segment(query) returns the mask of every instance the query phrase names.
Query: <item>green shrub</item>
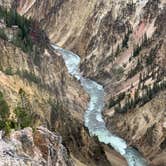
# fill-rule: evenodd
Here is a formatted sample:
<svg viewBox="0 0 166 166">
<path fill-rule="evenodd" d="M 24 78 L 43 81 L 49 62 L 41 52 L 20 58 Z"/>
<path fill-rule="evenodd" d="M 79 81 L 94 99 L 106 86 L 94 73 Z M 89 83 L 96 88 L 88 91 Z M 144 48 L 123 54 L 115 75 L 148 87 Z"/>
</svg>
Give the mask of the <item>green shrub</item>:
<svg viewBox="0 0 166 166">
<path fill-rule="evenodd" d="M 8 135 L 10 132 L 11 128 L 10 124 L 10 120 L 8 119 L 10 114 L 9 107 L 7 103 L 4 99 L 3 94 L 4 93 L 0 92 L 0 130 L 4 130 L 6 135 Z"/>
<path fill-rule="evenodd" d="M 29 111 L 27 111 L 27 110 L 20 107 L 17 107 L 14 112 L 15 112 L 17 119 L 17 128 L 21 128 L 21 129 L 26 127 L 31 126 L 32 118 Z"/>
<path fill-rule="evenodd" d="M 9 116 L 9 107 L 6 101 L 4 100 L 2 92 L 0 92 L 0 116 L 1 120 L 6 120 Z"/>
<path fill-rule="evenodd" d="M 11 67 L 10 67 L 6 68 L 7 69 L 3 72 L 8 75 L 13 75 L 14 74 Z"/>
<path fill-rule="evenodd" d="M 8 136 L 11 130 L 11 125 L 10 121 L 6 121 L 5 124 L 5 128 L 4 129 L 5 131 L 5 135 Z"/>
<path fill-rule="evenodd" d="M 115 76 L 118 82 L 119 81 L 122 79 L 124 72 L 124 71 L 123 67 L 116 67 L 112 69 L 112 71 Z"/>
<path fill-rule="evenodd" d="M 133 57 L 134 57 L 138 56 L 142 49 L 142 46 L 137 45 L 135 49 L 134 47 L 133 53 Z"/>
<path fill-rule="evenodd" d="M 3 29 L 0 29 L 0 38 L 4 39 L 2 40 L 7 40 L 8 39 Z"/>
<path fill-rule="evenodd" d="M 29 82 L 33 82 L 37 84 L 41 85 L 41 81 L 42 81 L 40 77 L 36 76 L 34 73 L 30 72 L 26 71 L 28 70 L 22 70 L 24 71 L 17 70 L 16 74 L 20 76 L 20 77 L 25 79 L 29 81 Z"/>
<path fill-rule="evenodd" d="M 127 33 L 126 35 L 125 33 L 125 36 L 122 42 L 122 48 L 126 47 L 127 49 L 128 47 L 128 43 L 130 35 L 132 32 L 130 29 Z"/>
<path fill-rule="evenodd" d="M 147 47 L 148 41 L 146 33 L 145 32 L 143 39 L 142 38 L 142 43 L 139 45 L 140 44 L 136 45 L 136 46 L 133 51 L 133 55 L 130 59 L 130 61 L 132 57 L 137 57 L 141 51 L 143 47 Z"/>
<path fill-rule="evenodd" d="M 5 121 L 4 120 L 0 120 L 0 130 L 4 129 L 5 127 Z"/>
<path fill-rule="evenodd" d="M 127 78 L 132 78 L 134 76 L 143 69 L 143 66 L 139 59 L 138 58 L 137 65 L 136 64 L 135 68 L 131 69 L 128 74 Z"/>
<path fill-rule="evenodd" d="M 147 66 L 150 65 L 152 65 L 156 57 L 158 49 L 157 50 L 158 46 L 156 44 L 156 47 L 151 49 L 149 55 L 148 57 L 147 55 L 146 62 Z"/>
<path fill-rule="evenodd" d="M 31 104 L 30 103 L 26 95 L 25 91 L 21 88 L 19 91 L 19 93 L 21 100 L 21 104 L 20 102 L 16 108 L 15 108 L 14 112 L 16 116 L 17 121 L 16 125 L 18 129 L 22 128 L 21 129 L 26 127 L 31 126 L 32 122 Z"/>
<path fill-rule="evenodd" d="M 14 112 L 16 116 L 17 120 L 17 122 L 9 119 L 10 111 L 9 112 L 9 107 L 7 103 L 4 99 L 3 94 L 4 93 L 0 92 L 0 130 L 4 130 L 5 131 L 5 135 L 9 135 L 11 129 L 22 129 L 24 128 L 32 125 L 32 115 L 27 105 L 26 108 L 20 107 L 19 106 L 15 108 Z M 20 88 L 19 95 L 23 97 L 25 96 L 25 92 L 21 89 Z"/>
<path fill-rule="evenodd" d="M 111 98 L 109 102 L 109 108 L 113 107 L 114 106 L 119 103 L 121 102 L 119 101 L 122 101 L 125 97 L 125 92 L 123 92 L 119 94 L 115 99 Z"/>
</svg>

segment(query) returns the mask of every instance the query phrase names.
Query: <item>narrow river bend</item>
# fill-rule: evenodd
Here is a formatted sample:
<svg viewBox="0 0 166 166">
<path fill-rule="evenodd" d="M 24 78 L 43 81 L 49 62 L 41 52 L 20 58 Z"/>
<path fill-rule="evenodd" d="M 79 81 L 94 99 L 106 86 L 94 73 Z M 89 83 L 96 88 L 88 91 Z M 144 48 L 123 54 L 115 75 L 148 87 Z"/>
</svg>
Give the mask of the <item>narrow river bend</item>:
<svg viewBox="0 0 166 166">
<path fill-rule="evenodd" d="M 71 52 L 61 48 L 59 46 L 52 44 L 51 46 L 53 47 L 55 51 L 60 53 L 62 55 L 69 73 L 70 74 L 79 80 L 81 84 L 85 91 L 89 94 L 90 98 L 90 100 L 88 104 L 88 107 L 85 113 L 84 118 L 85 125 L 89 130 L 90 135 L 93 136 L 97 136 L 100 142 L 111 145 L 114 149 L 124 157 L 127 161 L 129 166 L 147 166 L 146 162 L 139 152 L 138 152 L 133 148 L 128 146 L 126 142 L 121 138 L 117 136 L 112 134 L 106 127 L 105 123 L 102 116 L 102 112 L 104 107 L 104 90 L 103 86 L 87 78 L 82 77 L 79 70 L 80 58 L 79 56 Z"/>
</svg>

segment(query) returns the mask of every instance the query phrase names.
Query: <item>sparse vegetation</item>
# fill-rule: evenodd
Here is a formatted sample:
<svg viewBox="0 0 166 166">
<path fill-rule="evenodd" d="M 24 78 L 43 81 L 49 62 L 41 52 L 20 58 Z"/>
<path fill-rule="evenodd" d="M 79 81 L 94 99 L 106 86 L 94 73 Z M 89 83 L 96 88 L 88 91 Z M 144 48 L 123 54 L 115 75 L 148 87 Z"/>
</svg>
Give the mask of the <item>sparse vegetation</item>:
<svg viewBox="0 0 166 166">
<path fill-rule="evenodd" d="M 12 9 L 9 10 L 9 11 L 1 7 L 0 8 L 0 19 L 4 20 L 4 24 L 9 28 L 11 28 L 11 31 L 14 25 L 18 30 L 18 33 L 13 38 L 11 41 L 14 45 L 22 49 L 24 52 L 30 54 L 28 55 L 32 55 L 33 53 L 33 58 L 36 58 L 36 54 L 44 50 L 41 48 L 44 47 L 47 45 L 45 44 L 48 40 L 48 39 L 43 30 L 40 29 L 38 22 L 31 20 L 33 19 L 28 19 L 23 16 L 19 15 L 16 10 Z M 7 40 L 7 37 L 3 30 L 1 31 L 0 32 L 0 37 L 1 37 L 6 40 Z M 41 49 L 34 49 L 35 45 L 37 45 Z"/>
<path fill-rule="evenodd" d="M 30 33 L 30 28 L 32 25 L 32 21 L 27 19 L 23 16 L 21 16 L 15 11 L 17 10 L 10 9 L 8 12 L 7 10 L 0 7 L 0 19 L 4 19 L 6 26 L 11 28 L 13 25 L 17 25 L 19 29 L 19 31 L 15 39 L 15 40 L 12 41 L 12 43 L 19 47 L 25 52 L 30 53 L 30 51 L 32 51 L 33 42 L 29 35 Z M 3 35 L 5 39 L 7 38 L 5 37 L 7 36 Z"/>
<path fill-rule="evenodd" d="M 33 73 L 31 72 L 26 71 L 28 70 L 19 71 L 19 70 L 15 73 L 17 74 L 21 77 L 29 81 L 29 82 L 33 82 L 37 84 L 41 84 L 41 79 Z"/>
<path fill-rule="evenodd" d="M 120 81 L 122 79 L 124 72 L 124 71 L 123 67 L 119 66 L 120 67 L 114 67 L 112 70 L 113 73 L 116 78 L 117 81 Z"/>
<path fill-rule="evenodd" d="M 124 38 L 122 42 L 122 48 L 128 48 L 128 43 L 130 35 L 132 32 L 131 30 L 127 30 L 129 31 L 126 33 Z"/>
<path fill-rule="evenodd" d="M 146 33 L 145 33 L 142 40 L 142 47 L 147 47 L 149 43 L 149 40 Z"/>
<path fill-rule="evenodd" d="M 11 121 L 9 120 L 10 110 L 9 112 L 9 107 L 6 101 L 5 100 L 2 92 L 0 92 L 0 130 L 4 130 L 6 135 L 8 135 L 10 133 L 11 127 L 10 128 Z"/>
<path fill-rule="evenodd" d="M 155 59 L 158 49 L 157 50 L 158 46 L 157 44 L 156 47 L 151 49 L 149 54 L 150 55 L 146 57 L 146 65 L 149 66 L 147 65 L 152 65 Z"/>
<path fill-rule="evenodd" d="M 4 39 L 2 40 L 7 40 L 7 37 L 3 29 L 0 29 L 0 38 Z"/>
<path fill-rule="evenodd" d="M 7 69 L 3 72 L 8 75 L 13 75 L 14 74 L 11 67 L 10 67 L 6 68 Z"/>
<path fill-rule="evenodd" d="M 56 120 L 58 117 L 57 117 L 60 111 L 61 113 L 61 110 L 63 114 L 63 106 L 61 102 L 59 101 L 52 101 L 50 98 L 49 103 L 51 107 L 51 113 L 50 120 L 51 124 L 53 124 L 54 124 Z M 56 128 L 52 127 L 52 130 L 56 130 L 54 129 Z M 55 125 L 53 125 L 51 125 L 53 126 Z"/>
<path fill-rule="evenodd" d="M 133 57 L 134 57 L 138 56 L 141 50 L 142 50 L 142 46 L 138 45 L 137 44 L 133 51 Z"/>
<path fill-rule="evenodd" d="M 22 72 L 22 77 L 30 81 L 31 82 L 35 82 L 33 83 L 40 84 L 41 83 L 41 79 L 34 74 L 35 73 L 30 72 L 27 72 L 26 70 Z"/>
<path fill-rule="evenodd" d="M 5 120 L 8 118 L 9 114 L 9 109 L 8 105 L 3 96 L 3 94 L 4 93 L 0 92 L 0 117 L 2 121 L 2 119 Z"/>
<path fill-rule="evenodd" d="M 11 129 L 21 129 L 26 127 L 31 126 L 32 122 L 32 116 L 30 107 L 25 95 L 25 92 L 21 89 L 20 88 L 19 94 L 21 98 L 21 103 L 15 108 L 14 112 L 16 116 L 17 121 L 13 120 L 9 118 L 10 114 L 9 106 L 8 105 L 3 96 L 3 94 L 4 93 L 0 92 L 0 130 L 4 130 L 5 131 L 5 135 L 7 135 L 9 134 Z"/>
<path fill-rule="evenodd" d="M 109 108 L 113 107 L 114 106 L 118 103 L 125 98 L 125 92 L 121 93 L 115 98 L 116 99 L 112 98 L 110 99 L 109 104 Z"/>
<path fill-rule="evenodd" d="M 142 39 L 142 43 L 141 44 L 137 44 L 133 50 L 133 54 L 130 58 L 129 61 L 131 61 L 131 59 L 137 57 L 140 53 L 143 47 L 146 47 L 148 45 L 148 41 L 146 33 L 145 33 L 143 38 Z"/>
<path fill-rule="evenodd" d="M 134 76 L 143 69 L 143 67 L 142 63 L 138 58 L 137 65 L 136 64 L 135 68 L 131 69 L 129 73 L 128 74 L 127 78 L 132 78 Z"/>
<path fill-rule="evenodd" d="M 164 81 L 160 82 L 162 83 L 154 83 L 152 87 L 150 86 L 144 86 L 144 92 L 140 97 L 138 88 L 135 92 L 134 97 L 135 98 L 131 98 L 129 95 L 127 98 L 124 105 L 122 107 L 120 101 L 119 102 L 116 106 L 115 109 L 115 111 L 122 113 L 124 113 L 134 108 L 138 105 L 139 106 L 141 106 L 145 104 L 151 100 L 159 91 L 164 90 L 166 89 L 166 82 Z"/>
<path fill-rule="evenodd" d="M 22 88 L 21 90 L 20 88 L 19 93 L 21 99 L 21 103 L 19 104 L 18 105 L 15 109 L 14 112 L 16 116 L 17 120 L 17 121 L 16 125 L 19 130 L 21 127 L 21 129 L 26 127 L 31 126 L 32 122 L 32 118 L 31 107 L 29 102 L 26 96 L 26 94 Z"/>
<path fill-rule="evenodd" d="M 21 128 L 22 129 L 26 127 L 31 126 L 32 118 L 31 114 L 30 113 L 30 112 L 25 109 L 21 107 L 16 107 L 15 111 L 14 111 L 16 115 L 17 119 L 17 123 L 15 124 L 17 124 L 17 128 L 20 129 Z"/>
</svg>

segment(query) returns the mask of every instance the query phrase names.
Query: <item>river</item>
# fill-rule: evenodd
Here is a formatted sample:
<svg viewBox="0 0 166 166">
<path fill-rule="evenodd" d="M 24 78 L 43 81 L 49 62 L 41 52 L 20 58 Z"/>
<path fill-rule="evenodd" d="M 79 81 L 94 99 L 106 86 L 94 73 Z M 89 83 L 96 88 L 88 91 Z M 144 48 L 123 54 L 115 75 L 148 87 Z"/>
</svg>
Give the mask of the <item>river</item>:
<svg viewBox="0 0 166 166">
<path fill-rule="evenodd" d="M 56 52 L 59 52 L 63 57 L 64 61 L 69 73 L 70 74 L 80 81 L 81 84 L 85 91 L 89 94 L 90 98 L 87 109 L 85 113 L 84 118 L 85 125 L 88 129 L 91 136 L 97 136 L 100 142 L 111 145 L 115 150 L 119 153 L 127 160 L 128 166 L 147 166 L 145 159 L 142 157 L 140 153 L 133 148 L 128 146 L 126 141 L 119 137 L 113 134 L 107 129 L 104 121 L 102 116 L 102 112 L 104 108 L 104 90 L 103 86 L 87 78 L 82 77 L 79 68 L 80 61 L 80 57 L 72 52 L 61 48 L 59 46 L 52 44 L 52 46 Z"/>
</svg>

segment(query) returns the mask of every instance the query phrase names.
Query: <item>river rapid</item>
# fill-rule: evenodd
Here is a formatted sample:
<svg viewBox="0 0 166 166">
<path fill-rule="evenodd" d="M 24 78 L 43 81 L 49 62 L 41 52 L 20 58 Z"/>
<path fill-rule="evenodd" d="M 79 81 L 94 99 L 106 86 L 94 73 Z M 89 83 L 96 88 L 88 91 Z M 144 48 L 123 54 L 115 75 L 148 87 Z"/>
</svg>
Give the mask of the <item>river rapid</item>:
<svg viewBox="0 0 166 166">
<path fill-rule="evenodd" d="M 107 129 L 104 121 L 102 116 L 102 112 L 104 108 L 104 90 L 103 86 L 87 78 L 84 78 L 81 74 L 79 70 L 80 58 L 79 56 L 75 54 L 70 51 L 65 50 L 54 44 L 51 44 L 51 45 L 55 51 L 61 54 L 64 60 L 64 61 L 69 73 L 70 74 L 78 80 L 79 80 L 81 84 L 85 91 L 89 94 L 90 98 L 87 109 L 84 116 L 84 121 L 85 125 L 88 129 L 91 136 L 97 136 L 100 142 L 110 145 L 127 160 L 128 166 L 147 166 L 145 159 L 142 157 L 140 153 L 133 148 L 128 146 L 126 141 L 119 137 L 113 134 Z"/>
</svg>

